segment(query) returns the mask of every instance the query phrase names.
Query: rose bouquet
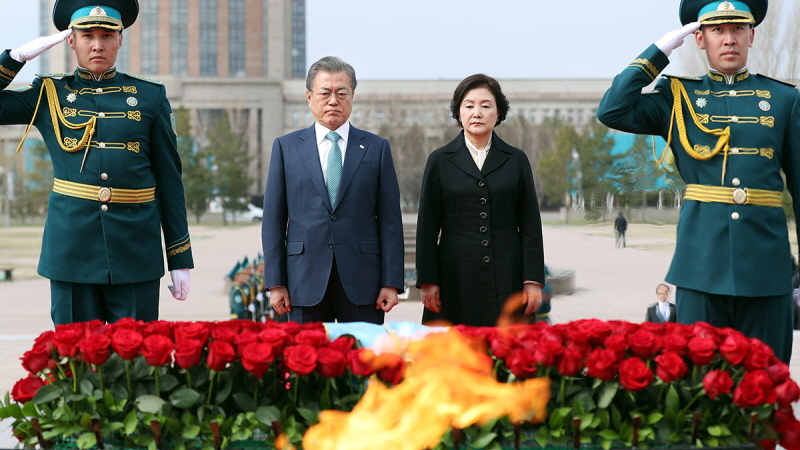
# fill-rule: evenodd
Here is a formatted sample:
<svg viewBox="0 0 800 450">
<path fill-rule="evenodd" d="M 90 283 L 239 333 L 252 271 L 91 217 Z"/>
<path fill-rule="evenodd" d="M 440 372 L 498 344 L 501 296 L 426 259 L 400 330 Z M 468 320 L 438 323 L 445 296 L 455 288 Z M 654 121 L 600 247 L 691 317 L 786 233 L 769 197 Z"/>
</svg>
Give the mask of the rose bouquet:
<svg viewBox="0 0 800 450">
<path fill-rule="evenodd" d="M 261 441 L 273 444 L 279 432 L 290 442 L 299 442 L 320 411 L 326 409 L 350 410 L 361 396 L 367 378 L 374 374 L 379 379 L 396 383 L 402 376 L 406 363 L 394 354 L 378 358 L 369 350 L 356 348 L 355 339 L 346 336 L 330 341 L 322 324 L 262 323 L 246 321 L 207 322 L 143 322 L 125 319 L 108 326 L 98 321 L 59 326 L 38 336 L 31 350 L 20 359 L 29 376 L 17 382 L 0 407 L 0 418 L 13 418 L 13 433 L 25 446 L 71 438 L 79 448 L 90 448 L 103 439 L 115 440 L 128 447 L 155 447 L 157 443 L 172 443 L 176 449 L 227 447 L 230 442 L 248 440 L 256 434 Z"/>
</svg>

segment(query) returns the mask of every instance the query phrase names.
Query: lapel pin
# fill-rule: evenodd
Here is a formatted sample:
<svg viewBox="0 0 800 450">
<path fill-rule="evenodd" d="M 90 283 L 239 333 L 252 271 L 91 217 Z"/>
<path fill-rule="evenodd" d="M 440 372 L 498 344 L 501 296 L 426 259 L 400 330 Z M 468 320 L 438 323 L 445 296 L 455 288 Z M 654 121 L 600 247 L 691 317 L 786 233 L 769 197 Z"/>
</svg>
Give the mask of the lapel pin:
<svg viewBox="0 0 800 450">
<path fill-rule="evenodd" d="M 364 146 L 362 145 L 359 146 L 361 147 L 359 148 L 364 149 Z"/>
</svg>

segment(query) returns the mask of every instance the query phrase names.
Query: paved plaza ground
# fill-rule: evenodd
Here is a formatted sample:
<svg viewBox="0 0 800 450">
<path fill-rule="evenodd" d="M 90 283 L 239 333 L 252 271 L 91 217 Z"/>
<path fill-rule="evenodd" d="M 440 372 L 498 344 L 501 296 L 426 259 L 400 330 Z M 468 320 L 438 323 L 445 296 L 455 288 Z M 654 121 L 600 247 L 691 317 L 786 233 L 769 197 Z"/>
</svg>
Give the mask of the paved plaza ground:
<svg viewBox="0 0 800 450">
<path fill-rule="evenodd" d="M 576 288 L 573 294 L 556 296 L 553 300 L 551 317 L 554 322 L 561 323 L 583 318 L 613 319 L 642 322 L 648 305 L 656 301 L 655 286 L 662 282 L 670 261 L 674 244 L 675 226 L 665 225 L 629 224 L 627 248 L 615 249 L 612 225 L 608 223 L 597 225 L 568 225 L 545 219 L 544 234 L 546 262 L 551 268 L 576 270 Z M 175 321 L 198 320 L 205 321 L 226 320 L 229 315 L 225 276 L 236 262 L 246 256 L 252 259 L 260 250 L 260 224 L 242 226 L 190 226 L 196 268 L 191 273 L 191 294 L 185 302 L 175 301 L 168 293 L 169 276 L 162 278 L 161 319 Z M 49 281 L 41 279 L 0 282 L 0 306 L 3 312 L 0 316 L 0 394 L 10 390 L 15 382 L 26 374 L 19 359 L 41 332 L 52 328 L 49 312 Z M 386 316 L 387 321 L 420 321 L 422 308 L 418 301 L 405 301 Z M 795 333 L 791 372 L 794 379 L 800 383 L 800 334 Z M 6 424 L 0 423 L 0 448 L 15 444 Z M 20 228 L 0 228 L 0 236 L 20 232 Z M 28 227 L 28 231 L 41 229 L 39 227 Z"/>
</svg>

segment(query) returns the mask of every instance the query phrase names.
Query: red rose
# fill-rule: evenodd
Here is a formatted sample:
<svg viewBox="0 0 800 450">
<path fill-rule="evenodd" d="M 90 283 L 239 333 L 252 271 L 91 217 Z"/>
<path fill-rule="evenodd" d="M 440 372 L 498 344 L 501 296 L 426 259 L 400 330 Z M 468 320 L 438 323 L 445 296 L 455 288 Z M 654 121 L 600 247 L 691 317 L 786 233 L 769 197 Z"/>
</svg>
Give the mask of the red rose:
<svg viewBox="0 0 800 450">
<path fill-rule="evenodd" d="M 784 363 L 779 361 L 765 369 L 768 374 L 773 382 L 774 385 L 778 385 L 782 383 L 790 378 L 790 374 L 788 365 Z"/>
<path fill-rule="evenodd" d="M 635 332 L 627 336 L 627 340 L 629 345 L 629 349 L 636 355 L 642 358 L 648 359 L 658 352 L 661 347 L 661 339 L 658 335 L 647 330 L 646 327 L 642 327 Z"/>
<path fill-rule="evenodd" d="M 399 355 L 392 353 L 384 353 L 379 355 L 378 355 L 375 361 L 375 366 L 378 378 L 390 384 L 395 385 L 401 381 L 405 373 L 406 363 L 404 359 Z"/>
<path fill-rule="evenodd" d="M 111 338 L 105 335 L 97 335 L 85 340 L 82 345 L 82 351 L 81 355 L 83 360 L 91 364 L 98 366 L 103 365 L 108 359 L 110 355 Z"/>
<path fill-rule="evenodd" d="M 141 334 L 137 331 L 127 328 L 123 328 L 113 332 L 112 337 L 112 347 L 115 352 L 119 354 L 122 359 L 131 360 L 139 356 L 139 352 L 143 339 Z"/>
<path fill-rule="evenodd" d="M 776 400 L 781 407 L 790 408 L 793 402 L 800 400 L 800 388 L 795 381 L 790 379 L 775 387 Z"/>
<path fill-rule="evenodd" d="M 16 382 L 11 391 L 11 397 L 15 402 L 22 403 L 26 402 L 32 399 L 41 387 L 43 387 L 45 383 L 42 379 L 38 377 L 30 376 L 30 377 L 22 379 Z"/>
<path fill-rule="evenodd" d="M 796 450 L 800 449 L 800 422 L 795 417 L 791 409 L 786 410 L 780 410 L 775 413 L 776 425 L 774 429 L 780 433 L 780 445 L 787 450 Z"/>
<path fill-rule="evenodd" d="M 620 359 L 624 357 L 628 348 L 627 337 L 624 335 L 619 334 L 610 336 L 605 340 L 604 345 L 606 349 L 615 352 Z"/>
<path fill-rule="evenodd" d="M 518 379 L 526 379 L 534 376 L 538 366 L 534 358 L 534 354 L 529 351 L 519 348 L 518 348 L 511 351 L 505 361 L 508 368 Z"/>
<path fill-rule="evenodd" d="M 687 352 L 687 347 L 688 341 L 686 337 L 682 335 L 678 334 L 665 334 L 662 340 L 662 352 L 672 352 L 677 354 L 680 356 L 685 356 Z"/>
<path fill-rule="evenodd" d="M 683 377 L 688 372 L 688 368 L 683 358 L 674 352 L 664 352 L 655 358 L 655 362 L 657 363 L 657 376 L 665 383 L 671 383 Z"/>
<path fill-rule="evenodd" d="M 626 336 L 635 332 L 641 325 L 630 322 L 617 320 L 610 320 L 606 322 L 612 327 L 612 335 L 619 335 Z"/>
<path fill-rule="evenodd" d="M 620 365 L 619 370 L 619 379 L 622 386 L 629 391 L 636 392 L 648 387 L 653 381 L 654 377 L 653 373 L 641 359 L 636 357 L 632 357 L 623 361 Z"/>
<path fill-rule="evenodd" d="M 239 333 L 241 326 L 240 320 L 231 320 L 229 321 L 217 322 L 212 325 L 211 332 L 211 339 L 218 341 L 223 341 L 233 343 L 234 339 Z"/>
<path fill-rule="evenodd" d="M 141 333 L 144 326 L 144 322 L 133 318 L 127 317 L 119 320 L 113 323 L 112 326 L 114 331 L 124 329 L 135 331 Z"/>
<path fill-rule="evenodd" d="M 665 328 L 663 324 L 659 323 L 651 322 L 645 322 L 640 325 L 638 329 L 646 331 L 654 334 L 658 336 L 662 336 L 665 332 Z"/>
<path fill-rule="evenodd" d="M 747 356 L 750 349 L 750 340 L 740 333 L 735 332 L 728 335 L 720 346 L 719 350 L 721 355 L 732 365 L 739 365 Z"/>
<path fill-rule="evenodd" d="M 702 380 L 703 388 L 710 399 L 713 399 L 720 395 L 730 393 L 734 383 L 729 372 L 721 370 L 713 370 L 706 374 Z"/>
<path fill-rule="evenodd" d="M 560 342 L 546 338 L 544 339 L 539 339 L 533 353 L 535 362 L 545 367 L 556 366 L 560 360 L 564 352 L 564 347 Z"/>
<path fill-rule="evenodd" d="M 451 328 L 458 332 L 466 341 L 471 348 L 477 351 L 485 352 L 485 350 L 496 333 L 496 327 L 478 327 L 462 325 L 457 325 Z"/>
<path fill-rule="evenodd" d="M 573 349 L 584 357 L 588 355 L 593 349 L 587 342 L 575 341 L 571 341 L 567 346 L 568 349 Z"/>
<path fill-rule="evenodd" d="M 373 364 L 375 359 L 375 355 L 373 351 L 365 348 L 361 348 L 348 353 L 347 358 L 348 367 L 355 376 L 367 377 L 371 376 L 374 372 Z"/>
<path fill-rule="evenodd" d="M 772 349 L 761 341 L 753 337 L 750 341 L 750 352 L 744 361 L 744 366 L 747 371 L 753 371 L 761 369 L 765 369 L 774 364 L 778 361 Z"/>
<path fill-rule="evenodd" d="M 199 364 L 204 346 L 202 342 L 196 339 L 188 338 L 184 338 L 175 344 L 175 355 L 174 355 L 177 365 L 183 369 L 188 369 Z"/>
<path fill-rule="evenodd" d="M 558 373 L 564 376 L 574 376 L 582 370 L 583 366 L 583 354 L 571 347 L 567 347 L 561 360 L 558 366 Z"/>
<path fill-rule="evenodd" d="M 194 339 L 200 341 L 204 346 L 207 341 L 210 333 L 208 325 L 204 323 L 194 322 L 183 322 L 179 323 L 176 323 L 173 330 L 176 344 L 180 343 L 183 339 Z"/>
<path fill-rule="evenodd" d="M 300 331 L 305 330 L 316 330 L 325 331 L 325 327 L 323 323 L 319 322 L 308 322 L 301 324 L 295 324 L 295 326 L 291 326 L 292 322 L 286 322 L 282 324 L 284 328 L 288 327 L 287 332 L 289 328 L 295 331 L 290 332 L 291 335 L 295 334 Z"/>
<path fill-rule="evenodd" d="M 287 366 L 290 369 L 299 376 L 304 376 L 314 371 L 317 364 L 317 350 L 310 345 L 304 344 L 287 346 L 284 352 L 284 359 Z"/>
<path fill-rule="evenodd" d="M 704 337 L 695 336 L 690 339 L 688 343 L 688 358 L 696 365 L 707 365 L 716 357 L 717 351 L 717 344 L 713 339 Z"/>
<path fill-rule="evenodd" d="M 172 353 L 174 349 L 174 343 L 166 336 L 159 334 L 153 334 L 143 339 L 141 350 L 141 352 L 144 356 L 146 361 L 150 366 L 159 367 L 172 362 Z"/>
<path fill-rule="evenodd" d="M 328 343 L 329 339 L 325 330 L 313 329 L 311 330 L 303 330 L 293 336 L 292 343 L 296 345 L 309 345 L 315 348 L 318 348 L 323 345 Z"/>
<path fill-rule="evenodd" d="M 208 344 L 209 351 L 206 359 L 206 363 L 211 370 L 218 372 L 224 370 L 229 363 L 235 361 L 236 355 L 234 348 L 229 342 L 221 341 L 213 341 Z"/>
<path fill-rule="evenodd" d="M 613 379 L 617 371 L 618 359 L 616 354 L 612 351 L 601 348 L 595 348 L 585 359 L 585 363 L 587 370 L 587 375 L 605 381 L 609 381 Z"/>
<path fill-rule="evenodd" d="M 668 322 L 664 324 L 665 336 L 670 335 L 678 335 L 683 337 L 687 339 L 692 335 L 692 326 L 678 323 L 674 322 Z"/>
<path fill-rule="evenodd" d="M 765 370 L 757 370 L 752 372 L 746 372 L 743 378 L 733 392 L 733 401 L 742 408 L 755 407 L 765 404 L 770 404 L 776 402 L 776 394 L 773 388 L 773 384 Z"/>
<path fill-rule="evenodd" d="M 77 324 L 70 324 L 68 325 L 60 325 L 56 326 L 56 330 L 52 342 L 60 356 L 69 357 L 73 357 L 77 355 L 79 351 L 79 343 L 83 337 L 83 329 L 76 326 L 73 326 Z"/>
<path fill-rule="evenodd" d="M 714 341 L 717 346 L 721 343 L 722 339 L 721 339 L 719 330 L 715 327 L 708 323 L 704 322 L 695 322 L 691 327 L 691 336 L 701 337 L 710 339 Z"/>
<path fill-rule="evenodd" d="M 144 325 L 142 333 L 145 338 L 150 335 L 157 334 L 162 335 L 172 340 L 174 335 L 173 330 L 173 324 L 168 321 L 162 321 L 158 320 L 158 321 L 149 322 Z"/>
<path fill-rule="evenodd" d="M 55 332 L 51 330 L 49 330 L 40 334 L 34 341 L 34 345 L 42 345 L 46 346 L 50 350 L 55 348 L 52 342 Z"/>
<path fill-rule="evenodd" d="M 282 354 L 285 346 L 288 341 L 289 337 L 288 333 L 282 329 L 278 328 L 268 328 L 258 332 L 258 337 L 260 341 L 268 344 L 273 347 L 273 354 L 277 356 Z"/>
<path fill-rule="evenodd" d="M 32 374 L 36 374 L 49 367 L 51 360 L 51 353 L 47 345 L 36 344 L 30 351 L 25 352 L 21 359 L 23 368 Z"/>
<path fill-rule="evenodd" d="M 501 332 L 496 334 L 495 338 L 491 340 L 489 345 L 492 353 L 497 359 L 506 359 L 509 353 L 518 343 L 516 337 L 515 337 L 509 333 Z"/>
<path fill-rule="evenodd" d="M 573 322 L 572 332 L 568 334 L 570 339 L 588 342 L 593 345 L 601 345 L 608 336 L 611 335 L 612 327 L 607 323 L 597 319 L 586 319 Z"/>
<path fill-rule="evenodd" d="M 349 336 L 340 336 L 340 337 L 329 343 L 328 347 L 339 351 L 343 353 L 346 353 L 352 349 L 356 342 L 354 338 Z"/>
<path fill-rule="evenodd" d="M 243 332 L 239 334 L 234 338 L 233 342 L 235 346 L 238 355 L 241 359 L 243 349 L 250 344 L 259 342 L 257 333 L 249 332 Z"/>
<path fill-rule="evenodd" d="M 342 375 L 347 365 L 347 358 L 343 352 L 329 346 L 325 346 L 318 349 L 318 362 L 316 370 L 322 377 L 333 378 Z"/>
<path fill-rule="evenodd" d="M 240 320 L 241 328 L 241 333 L 253 333 L 258 334 L 262 329 L 262 324 L 263 323 L 249 320 Z"/>
<path fill-rule="evenodd" d="M 260 380 L 269 368 L 274 358 L 273 351 L 273 347 L 268 344 L 259 342 L 254 342 L 247 345 L 242 349 L 241 354 L 242 365 L 247 371 Z"/>
</svg>

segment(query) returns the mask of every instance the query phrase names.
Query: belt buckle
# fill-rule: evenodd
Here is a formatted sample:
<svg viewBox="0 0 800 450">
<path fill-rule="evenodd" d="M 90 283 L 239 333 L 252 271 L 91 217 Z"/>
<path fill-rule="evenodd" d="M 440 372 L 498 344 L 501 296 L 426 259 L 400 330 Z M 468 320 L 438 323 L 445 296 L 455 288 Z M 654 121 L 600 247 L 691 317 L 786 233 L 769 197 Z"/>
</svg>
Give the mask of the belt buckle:
<svg viewBox="0 0 800 450">
<path fill-rule="evenodd" d="M 106 203 L 110 201 L 112 194 L 111 189 L 107 187 L 103 187 L 99 189 L 98 193 L 98 197 L 99 201 Z"/>
<path fill-rule="evenodd" d="M 747 193 L 745 189 L 741 188 L 738 188 L 733 191 L 733 199 L 734 203 L 739 204 L 745 204 L 747 199 Z"/>
</svg>

